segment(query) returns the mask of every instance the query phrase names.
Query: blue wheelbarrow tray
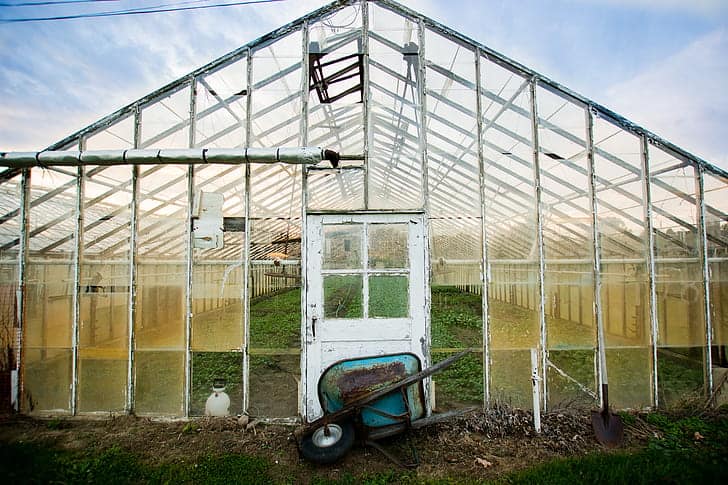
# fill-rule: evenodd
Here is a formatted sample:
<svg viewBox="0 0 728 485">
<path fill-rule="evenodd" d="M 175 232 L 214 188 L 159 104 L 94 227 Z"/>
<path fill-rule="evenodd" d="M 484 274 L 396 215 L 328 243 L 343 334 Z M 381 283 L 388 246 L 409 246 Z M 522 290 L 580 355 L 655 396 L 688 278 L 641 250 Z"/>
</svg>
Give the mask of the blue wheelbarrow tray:
<svg viewBox="0 0 728 485">
<path fill-rule="evenodd" d="M 321 405 L 325 413 L 332 414 L 343 409 L 350 403 L 355 402 L 421 371 L 421 365 L 418 357 L 409 353 L 344 360 L 332 365 L 324 372 L 319 381 L 318 388 Z M 357 423 L 367 429 L 369 436 L 374 428 L 390 428 L 393 433 L 425 415 L 425 400 L 422 379 L 409 385 L 403 385 L 382 396 L 362 405 Z"/>
</svg>

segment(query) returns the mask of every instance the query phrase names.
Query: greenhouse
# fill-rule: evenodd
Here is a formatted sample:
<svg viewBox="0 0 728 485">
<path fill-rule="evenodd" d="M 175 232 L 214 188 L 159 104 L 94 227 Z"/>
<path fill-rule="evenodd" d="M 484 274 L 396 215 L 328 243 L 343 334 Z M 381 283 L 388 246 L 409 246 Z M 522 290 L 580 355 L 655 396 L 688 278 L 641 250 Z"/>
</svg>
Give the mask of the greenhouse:
<svg viewBox="0 0 728 485">
<path fill-rule="evenodd" d="M 414 353 L 424 368 L 466 348 L 473 352 L 424 384 L 430 409 L 506 405 L 528 409 L 599 408 L 607 375 L 611 406 L 620 409 L 666 408 L 694 398 L 707 399 L 724 380 L 728 360 L 728 173 L 536 72 L 392 0 L 338 0 L 229 53 L 37 153 L 2 153 L 0 168 L 0 299 L 3 399 L 23 414 L 82 415 L 131 413 L 157 417 L 201 417 L 214 384 L 224 383 L 231 411 L 277 420 L 313 419 L 321 414 L 317 385 L 324 368 L 343 359 L 394 353 Z"/>
</svg>

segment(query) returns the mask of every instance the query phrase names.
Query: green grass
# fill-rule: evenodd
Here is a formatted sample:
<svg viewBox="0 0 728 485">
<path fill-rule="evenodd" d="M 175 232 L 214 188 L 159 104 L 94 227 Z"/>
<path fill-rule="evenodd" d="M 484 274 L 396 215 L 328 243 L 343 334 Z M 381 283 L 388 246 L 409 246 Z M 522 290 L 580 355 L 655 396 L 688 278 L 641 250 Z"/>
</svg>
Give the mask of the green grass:
<svg viewBox="0 0 728 485">
<path fill-rule="evenodd" d="M 660 431 L 660 436 L 650 439 L 646 446 L 636 451 L 600 452 L 584 456 L 558 459 L 515 472 L 504 474 L 492 481 L 484 482 L 463 475 L 461 469 L 437 469 L 438 478 L 430 478 L 425 470 L 404 471 L 393 466 L 389 471 L 361 473 L 344 468 L 339 479 L 321 478 L 317 470 L 307 466 L 287 465 L 273 465 L 268 459 L 243 455 L 208 455 L 193 462 L 179 462 L 150 465 L 141 461 L 133 454 L 118 447 L 103 450 L 69 451 L 31 443 L 0 443 L 0 474 L 6 483 L 79 483 L 140 484 L 175 483 L 216 484 L 232 483 L 257 484 L 309 482 L 316 485 L 335 484 L 444 484 L 467 483 L 522 484 L 628 483 L 633 484 L 683 483 L 723 484 L 728 464 L 728 417 L 704 418 L 693 416 L 674 417 L 666 414 L 650 413 L 644 419 Z"/>
<path fill-rule="evenodd" d="M 149 484 L 189 483 L 202 484 L 225 484 L 229 483 L 252 484 L 266 484 L 275 483 L 268 473 L 270 465 L 265 459 L 236 455 L 208 456 L 194 463 L 168 463 L 156 466 L 151 466 L 140 462 L 136 456 L 117 447 L 97 452 L 79 453 L 57 450 L 34 444 L 18 443 L 12 445 L 0 444 L 0 475 L 4 477 L 5 483 L 50 483 Z"/>
<path fill-rule="evenodd" d="M 251 348 L 298 348 L 300 340 L 301 310 L 301 296 L 300 289 L 293 289 L 273 296 L 255 301 L 250 308 L 250 328 Z"/>
</svg>

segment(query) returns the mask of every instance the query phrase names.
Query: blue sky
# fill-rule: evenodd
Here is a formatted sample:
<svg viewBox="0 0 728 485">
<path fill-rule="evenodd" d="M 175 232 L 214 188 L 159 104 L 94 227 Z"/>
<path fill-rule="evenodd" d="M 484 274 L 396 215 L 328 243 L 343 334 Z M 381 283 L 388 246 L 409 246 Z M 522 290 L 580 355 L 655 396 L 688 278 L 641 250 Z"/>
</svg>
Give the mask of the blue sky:
<svg viewBox="0 0 728 485">
<path fill-rule="evenodd" d="M 404 4 L 518 61 L 609 108 L 718 166 L 728 170 L 728 0 L 409 0 Z M 270 3 L 185 12 L 49 22 L 9 23 L 1 20 L 178 3 L 186 0 L 117 0 L 66 6 L 0 7 L 0 97 L 3 113 L 0 117 L 0 151 L 38 150 L 227 52 L 326 3 L 318 0 L 286 0 Z M 216 2 L 186 1 L 189 6 Z"/>
</svg>

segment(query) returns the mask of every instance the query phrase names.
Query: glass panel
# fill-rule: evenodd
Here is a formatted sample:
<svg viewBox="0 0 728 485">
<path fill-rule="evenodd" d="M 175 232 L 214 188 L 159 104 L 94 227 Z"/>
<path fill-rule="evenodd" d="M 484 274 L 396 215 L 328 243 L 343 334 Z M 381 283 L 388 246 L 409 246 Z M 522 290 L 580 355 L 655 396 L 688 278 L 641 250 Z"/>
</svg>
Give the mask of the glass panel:
<svg viewBox="0 0 728 485">
<path fill-rule="evenodd" d="M 658 385 L 661 404 L 667 406 L 674 405 L 685 399 L 700 395 L 704 392 L 705 331 L 703 277 L 698 245 L 697 212 L 695 195 L 696 183 L 694 168 L 666 151 L 650 146 L 649 150 L 655 239 L 658 336 Z"/>
<path fill-rule="evenodd" d="M 125 407 L 127 386 L 129 299 L 129 253 L 131 186 L 131 167 L 111 167 L 96 175 L 87 175 L 96 171 L 94 167 L 88 167 L 85 186 L 83 247 L 84 255 L 82 261 L 80 295 L 78 408 L 80 412 L 107 411 L 122 411 Z"/>
<path fill-rule="evenodd" d="M 370 89 L 369 146 L 369 207 L 375 209 L 409 209 L 423 207 L 423 192 L 421 132 L 420 120 L 421 104 L 419 93 L 419 68 L 416 23 L 372 4 L 370 10 L 373 21 L 369 36 L 369 85 Z"/>
<path fill-rule="evenodd" d="M 26 316 L 24 340 L 25 359 L 21 408 L 27 412 L 50 410 L 70 410 L 74 274 L 73 269 L 77 190 L 75 176 L 63 170 L 49 169 L 32 169 L 31 182 L 29 260 L 26 270 Z"/>
<path fill-rule="evenodd" d="M 564 405 L 588 408 L 594 405 L 595 382 L 594 349 L 596 338 L 596 328 L 592 309 L 594 304 L 592 203 L 589 194 L 589 171 L 586 147 L 586 114 L 584 108 L 543 88 L 537 90 L 540 157 L 540 176 L 542 191 L 544 252 L 546 257 L 544 279 L 546 305 L 547 345 L 551 366 L 548 373 L 554 388 L 549 388 L 549 405 L 553 408 Z"/>
<path fill-rule="evenodd" d="M 243 290 L 243 256 L 245 237 L 244 226 L 231 224 L 223 234 L 223 244 L 221 248 L 193 248 L 192 287 L 192 324 L 191 347 L 197 351 L 218 351 L 223 352 L 243 348 L 243 308 L 241 301 Z M 242 168 L 221 166 L 203 167 L 196 166 L 195 171 L 196 190 L 223 195 L 222 218 L 242 218 L 245 213 L 241 198 L 243 190 L 244 172 Z"/>
<path fill-rule="evenodd" d="M 532 409 L 531 360 L 531 352 L 527 350 L 492 350 L 491 355 L 491 398 L 494 403 L 501 403 L 509 406 L 526 409 Z"/>
<path fill-rule="evenodd" d="M 362 100 L 363 96 L 363 58 L 361 38 L 361 8 L 357 6 L 341 8 L 319 22 L 312 23 L 309 27 L 309 103 L 308 138 L 310 146 L 324 146 L 342 153 L 362 154 L 364 144 L 364 120 Z M 352 161 L 343 161 L 344 164 L 352 164 Z"/>
<path fill-rule="evenodd" d="M 233 148 L 242 146 L 245 140 L 245 128 L 247 97 L 247 59 L 243 58 L 213 73 L 198 78 L 197 87 L 195 123 L 195 146 L 206 147 Z"/>
<path fill-rule="evenodd" d="M 183 411 L 182 407 L 184 387 L 186 314 L 185 309 L 187 225 L 188 198 L 187 181 L 188 167 L 168 165 L 157 165 L 140 168 L 139 185 L 140 192 L 139 204 L 138 255 L 135 324 L 135 412 L 140 413 L 181 415 Z"/>
<path fill-rule="evenodd" d="M 124 149 L 133 148 L 134 144 L 134 116 L 127 116 L 101 131 L 94 134 L 85 139 L 85 150 L 103 150 Z"/>
<path fill-rule="evenodd" d="M 22 409 L 26 412 L 43 411 L 53 411 L 57 412 L 70 411 L 72 367 L 72 349 L 60 349 L 26 348 L 23 354 L 24 366 L 23 394 L 21 404 Z"/>
<path fill-rule="evenodd" d="M 599 243 L 602 257 L 600 294 L 610 389 L 610 399 L 616 407 L 640 408 L 652 405 L 651 327 L 649 313 L 649 287 L 644 215 L 643 174 L 640 138 L 601 118 L 595 116 L 593 132 Z"/>
<path fill-rule="evenodd" d="M 106 350 L 98 353 L 89 351 L 79 353 L 79 366 L 78 407 L 79 412 L 93 412 L 97 411 L 112 412 L 121 412 L 125 410 L 127 376 L 128 372 L 128 350 Z"/>
<path fill-rule="evenodd" d="M 17 356 L 17 345 L 20 327 L 16 317 L 16 292 L 18 288 L 18 267 L 20 231 L 21 175 L 10 176 L 14 173 L 21 174 L 19 170 L 3 169 L 0 173 L 0 200 L 2 204 L 0 211 L 0 348 L 5 349 L 0 356 L 0 370 L 6 383 L 10 382 L 9 373 L 19 368 Z M 0 399 L 0 411 L 9 411 L 14 396 L 10 396 L 10 390 L 3 384 Z"/>
<path fill-rule="evenodd" d="M 364 209 L 364 172 L 360 170 L 330 170 L 325 171 L 308 171 L 308 208 L 314 210 L 355 210 Z"/>
<path fill-rule="evenodd" d="M 409 316 L 409 278 L 404 276 L 378 275 L 369 277 L 369 317 L 402 318 Z"/>
<path fill-rule="evenodd" d="M 136 351 L 135 356 L 135 412 L 142 414 L 158 414 L 178 416 L 183 415 L 184 409 L 185 355 L 185 351 Z"/>
<path fill-rule="evenodd" d="M 408 268 L 408 224 L 373 224 L 368 227 L 368 267 L 372 269 L 383 268 Z"/>
<path fill-rule="evenodd" d="M 324 317 L 328 319 L 355 318 L 363 318 L 362 290 L 362 275 L 330 275 L 324 277 L 323 290 L 324 288 Z"/>
<path fill-rule="evenodd" d="M 710 280 L 710 303 L 711 319 L 713 330 L 713 341 L 712 354 L 714 366 L 728 367 L 728 179 L 705 173 L 703 178 L 704 182 L 704 199 L 706 216 L 707 252 L 709 262 Z M 714 382 L 717 382 L 718 376 L 714 374 Z"/>
<path fill-rule="evenodd" d="M 471 51 L 427 29 L 425 38 L 426 44 L 427 70 L 426 74 L 427 90 L 427 141 L 428 196 L 430 200 L 431 215 L 447 217 L 479 217 L 481 213 L 478 152 L 477 147 L 477 124 L 475 80 L 475 57 Z"/>
<path fill-rule="evenodd" d="M 189 148 L 190 140 L 189 141 L 190 123 L 189 117 L 190 111 L 190 88 L 186 87 L 155 101 L 142 109 L 141 116 L 142 121 L 141 125 L 142 139 L 139 148 Z"/>
<path fill-rule="evenodd" d="M 324 225 L 324 242 L 322 267 L 324 270 L 335 269 L 359 269 L 363 267 L 362 254 L 362 249 L 363 225 L 359 224 L 342 224 L 338 225 Z"/>
<path fill-rule="evenodd" d="M 594 362 L 595 358 L 595 353 L 593 349 L 583 349 L 573 348 L 569 350 L 548 350 L 548 367 L 547 376 L 549 409 L 570 408 L 582 409 L 594 406 L 595 400 Z M 611 396 L 611 382 L 610 378 L 610 398 Z"/>
<path fill-rule="evenodd" d="M 488 300 L 490 328 L 491 366 L 490 378 L 491 395 L 495 402 L 503 402 L 527 408 L 532 407 L 531 358 L 530 349 L 539 347 L 540 337 L 538 306 L 538 254 L 535 211 L 536 207 L 530 114 L 530 98 L 527 80 L 481 57 L 482 116 L 486 220 L 489 274 Z"/>
<path fill-rule="evenodd" d="M 300 30 L 294 32 L 253 53 L 252 62 L 253 85 L 249 91 L 252 97 L 251 130 L 251 138 L 248 145 L 255 147 L 301 146 L 300 126 L 301 128 L 302 42 Z"/>
</svg>

